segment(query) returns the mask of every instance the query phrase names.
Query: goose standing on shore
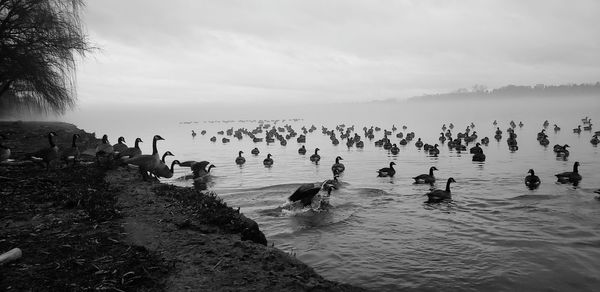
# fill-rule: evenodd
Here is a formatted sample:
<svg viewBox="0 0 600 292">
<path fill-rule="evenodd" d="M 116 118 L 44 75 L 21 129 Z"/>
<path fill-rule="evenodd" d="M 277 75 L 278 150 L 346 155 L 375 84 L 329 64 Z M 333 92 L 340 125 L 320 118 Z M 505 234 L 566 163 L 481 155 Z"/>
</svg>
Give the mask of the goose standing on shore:
<svg viewBox="0 0 600 292">
<path fill-rule="evenodd" d="M 412 178 L 414 179 L 416 184 L 423 183 L 429 184 L 433 184 L 435 181 L 435 179 L 433 171 L 437 171 L 438 170 L 436 167 L 432 166 L 429 170 L 429 174 L 422 174 Z"/>
<path fill-rule="evenodd" d="M 235 162 L 235 163 L 239 165 L 243 165 L 246 161 L 246 159 L 242 156 L 243 152 L 244 151 L 239 151 L 238 153 L 238 157 L 236 157 Z"/>
<path fill-rule="evenodd" d="M 10 148 L 0 143 L 0 162 L 2 162 L 7 161 L 11 154 L 11 152 Z"/>
<path fill-rule="evenodd" d="M 396 165 L 394 161 L 390 162 L 389 167 L 381 168 L 381 169 L 377 171 L 379 177 L 392 177 L 394 176 L 396 172 L 393 166 L 394 165 Z"/>
<path fill-rule="evenodd" d="M 59 159 L 59 148 L 55 143 L 54 138 L 57 134 L 54 132 L 49 132 L 47 136 L 49 143 L 49 147 L 41 149 L 34 153 L 28 154 L 29 157 L 35 160 L 40 160 L 46 165 L 46 169 L 49 169 L 50 165 Z"/>
<path fill-rule="evenodd" d="M 525 177 L 525 185 L 532 190 L 538 187 L 541 183 L 541 181 L 537 175 L 535 175 L 535 173 L 533 169 L 531 169 L 528 171 L 529 175 Z"/>
<path fill-rule="evenodd" d="M 76 144 L 77 139 L 81 136 L 78 134 L 73 134 L 71 147 L 65 150 L 62 154 L 62 158 L 64 162 L 68 165 L 68 163 L 71 159 L 73 161 L 73 165 L 74 165 L 78 162 L 79 162 L 80 153 L 79 149 Z"/>
<path fill-rule="evenodd" d="M 454 182 L 456 182 L 451 176 L 447 181 L 445 190 L 437 189 L 434 190 L 426 194 L 428 197 L 428 199 L 427 203 L 437 203 L 446 200 L 451 200 L 451 195 L 450 184 Z"/>
<path fill-rule="evenodd" d="M 263 164 L 268 167 L 272 166 L 274 162 L 272 158 L 270 157 L 273 156 L 269 153 L 268 153 L 266 158 L 263 160 Z"/>
<path fill-rule="evenodd" d="M 129 148 L 125 143 L 125 138 L 121 136 L 121 137 L 118 138 L 118 142 L 117 143 L 113 145 L 113 150 L 117 156 L 121 153 L 125 151 Z"/>
<path fill-rule="evenodd" d="M 143 142 L 141 138 L 136 138 L 134 145 L 134 147 L 130 147 L 123 151 L 119 153 L 116 157 L 123 160 L 125 159 L 132 158 L 138 156 L 142 154 L 142 152 L 139 146 L 139 142 Z"/>
<path fill-rule="evenodd" d="M 565 172 L 554 175 L 557 177 L 558 181 L 563 183 L 567 182 L 574 183 L 578 183 L 582 178 L 578 171 L 579 163 L 580 162 L 575 162 L 573 166 L 573 171 L 571 172 Z"/>
<path fill-rule="evenodd" d="M 332 165 L 332 171 L 334 175 L 338 175 L 344 172 L 345 168 L 344 164 L 340 163 L 341 162 L 339 161 L 344 159 L 339 156 L 337 156 L 335 160 L 335 164 Z"/>
<path fill-rule="evenodd" d="M 107 162 L 109 158 L 112 158 L 114 154 L 114 150 L 112 145 L 109 142 L 108 137 L 105 133 L 102 138 L 102 142 L 96 148 L 96 158 L 98 163 L 101 163 L 101 157 L 104 162 Z"/>
<path fill-rule="evenodd" d="M 316 148 L 314 154 L 310 156 L 310 160 L 313 162 L 319 162 L 319 161 L 321 158 L 319 154 L 318 155 L 319 148 Z"/>
<path fill-rule="evenodd" d="M 148 177 L 147 172 L 152 171 L 161 165 L 161 158 L 159 155 L 157 147 L 157 141 L 165 139 L 159 135 L 155 135 L 153 138 L 153 150 L 152 154 L 148 155 L 148 154 L 138 156 L 125 160 L 125 163 L 135 165 L 137 165 L 144 180 L 147 180 Z"/>
</svg>

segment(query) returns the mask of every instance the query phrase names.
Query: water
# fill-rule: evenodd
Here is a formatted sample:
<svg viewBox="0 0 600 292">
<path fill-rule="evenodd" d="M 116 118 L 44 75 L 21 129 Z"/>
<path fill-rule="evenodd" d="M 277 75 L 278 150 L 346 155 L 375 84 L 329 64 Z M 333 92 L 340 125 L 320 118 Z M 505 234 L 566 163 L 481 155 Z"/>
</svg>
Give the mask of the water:
<svg viewBox="0 0 600 292">
<path fill-rule="evenodd" d="M 571 132 L 585 116 L 600 120 L 600 101 L 596 98 L 559 100 L 532 99 L 524 102 L 511 99 L 480 102 L 444 102 L 311 106 L 270 109 L 258 107 L 194 108 L 158 111 L 143 116 L 123 111 L 79 113 L 66 118 L 87 130 L 109 135 L 113 144 L 118 136 L 125 136 L 130 145 L 137 136 L 144 138 L 143 150 L 149 153 L 152 134 L 161 134 L 167 140 L 159 142 L 159 151 L 171 150 L 179 160 L 208 160 L 215 164 L 209 186 L 231 205 L 258 222 L 268 239 L 281 249 L 292 253 L 328 278 L 379 290 L 489 290 L 596 290 L 600 282 L 600 204 L 593 191 L 600 188 L 600 162 L 598 148 L 589 143 L 592 134 L 588 131 L 578 135 Z M 393 124 L 405 133 L 413 131 L 427 143 L 437 143 L 442 124 L 455 123 L 454 136 L 473 122 L 480 139 L 487 135 L 491 140 L 489 146 L 482 146 L 487 157 L 484 163 L 472 162 L 469 152 L 457 153 L 442 145 L 439 157 L 431 157 L 414 146 L 415 139 L 394 155 L 372 143 L 383 136 L 383 131 L 377 133 L 374 141 L 366 141 L 364 149 L 347 148 L 344 139 L 335 147 L 321 131 L 322 125 L 332 129 L 339 124 L 353 125 L 361 137 L 363 126 L 377 126 L 390 130 Z M 238 120 L 285 119 L 304 118 L 299 121 L 278 122 L 276 126 L 290 125 L 299 132 L 301 127 L 314 124 L 318 129 L 307 136 L 307 155 L 298 155 L 299 144 L 293 137 L 287 145 L 254 143 L 246 137 L 241 140 L 231 137 L 231 143 L 223 144 L 216 132 L 230 128 L 255 128 L 259 123 Z M 341 179 L 344 185 L 333 193 L 327 210 L 291 209 L 286 199 L 302 183 L 322 181 L 331 178 L 331 166 L 338 155 L 343 157 L 346 170 Z M 430 185 L 414 185 L 411 177 L 427 172 L 430 166 L 438 167 L 436 188 L 444 188 L 447 177 L 455 177 L 452 203 L 424 204 Z M 497 120 L 504 133 L 510 120 L 525 123 L 524 127 L 516 129 L 519 151 L 508 151 L 505 134 L 501 141 L 494 140 L 493 120 Z M 574 161 L 579 161 L 583 179 L 578 186 L 557 183 L 554 174 L 571 170 Z M 543 182 L 537 190 L 528 190 L 522 181 L 532 167 Z M 536 139 L 544 120 L 549 120 L 550 147 L 540 146 Z M 397 172 L 395 178 L 378 178 L 375 170 L 386 166 L 395 160 Z M 552 149 L 553 144 L 569 144 L 571 153 L 567 160 L 557 159 Z M 307 159 L 315 147 L 319 147 L 322 159 L 318 166 Z M 241 168 L 234 161 L 239 150 L 243 150 L 247 161 Z M 271 152 L 276 163 L 270 168 L 263 167 L 262 160 Z M 191 137 L 191 129 L 208 131 L 205 136 Z M 189 169 L 176 168 L 175 178 L 190 173 Z M 191 186 L 191 181 L 165 180 L 178 185 Z M 252 156 L 249 151 L 256 146 L 261 150 L 260 156 Z M 208 120 L 234 120 L 229 123 L 207 123 Z M 555 133 L 551 126 L 556 123 L 563 129 Z M 219 139 L 215 143 L 208 141 L 213 134 Z M 390 138 L 397 144 L 396 131 Z"/>
</svg>

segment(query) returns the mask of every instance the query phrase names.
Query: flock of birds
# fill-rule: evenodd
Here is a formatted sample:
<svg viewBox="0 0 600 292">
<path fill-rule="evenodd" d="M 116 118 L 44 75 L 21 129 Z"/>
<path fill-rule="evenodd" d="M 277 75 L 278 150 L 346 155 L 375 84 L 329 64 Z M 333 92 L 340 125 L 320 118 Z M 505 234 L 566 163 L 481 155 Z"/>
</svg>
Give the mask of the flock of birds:
<svg viewBox="0 0 600 292">
<path fill-rule="evenodd" d="M 47 136 L 49 146 L 27 155 L 30 159 L 44 164 L 48 169 L 57 163 L 68 165 L 78 163 L 82 154 L 93 155 L 99 165 L 136 165 L 144 181 L 150 178 L 173 178 L 175 165 L 191 168 L 192 175 L 186 175 L 184 179 L 204 180 L 215 166 L 207 161 L 185 161 L 173 160 L 169 165 L 165 162 L 166 156 L 174 156 L 168 150 L 161 156 L 158 151 L 157 142 L 165 139 L 158 134 L 152 138 L 152 154 L 143 154 L 138 144 L 143 142 L 141 138 L 136 138 L 133 148 L 126 146 L 124 137 L 119 137 L 117 143 L 113 145 L 109 144 L 108 136 L 104 135 L 96 148 L 81 151 L 77 145 L 78 134 L 73 134 L 71 148 L 59 149 L 54 140 L 56 132 L 49 132 Z M 314 132 L 317 128 L 313 125 L 309 128 L 302 127 L 300 136 L 289 124 L 279 128 L 260 121 L 259 126 L 252 130 L 242 128 L 235 130 L 231 128 L 216 134 L 231 136 L 241 139 L 245 135 L 251 138 L 255 143 L 262 142 L 273 143 L 277 140 L 282 145 L 286 145 L 288 140 L 295 137 L 298 143 L 306 143 L 306 134 Z M 489 144 L 489 138 L 485 137 L 478 141 L 474 123 L 466 127 L 465 131 L 454 136 L 451 131 L 455 126 L 451 123 L 447 126 L 443 124 L 438 143 L 447 143 L 450 149 L 458 151 L 467 151 L 467 143 L 476 142 L 469 150 L 473 161 L 485 161 L 485 154 L 480 146 Z M 304 206 L 311 205 L 315 196 L 323 190 L 329 195 L 340 186 L 339 176 L 347 169 L 340 161 L 344 159 L 338 155 L 331 169 L 334 177 L 321 183 L 301 185 L 288 199 L 292 202 L 299 202 Z M 373 141 L 376 132 L 382 131 L 379 127 L 363 127 L 364 136 L 357 134 L 353 126 L 347 127 L 342 124 L 331 130 L 322 126 L 322 133 L 328 136 L 335 146 L 345 139 L 348 147 L 364 147 L 363 137 Z M 452 199 L 450 184 L 457 182 L 451 177 L 447 179 L 445 189 L 434 189 L 427 193 L 429 204 Z M 392 143 L 388 137 L 398 130 L 394 124 L 390 131 L 383 129 L 383 138 L 374 142 L 376 146 L 389 150 L 393 154 L 397 154 L 399 149 L 396 143 Z M 577 185 L 582 178 L 578 170 L 579 162 L 575 162 L 572 171 L 555 174 L 559 182 Z M 514 128 L 523 126 L 522 121 L 518 125 L 512 120 L 507 131 L 508 135 L 507 143 L 511 151 L 518 150 L 517 136 L 514 132 Z M 428 173 L 412 177 L 417 184 L 433 184 L 436 180 L 433 172 L 439 170 L 432 165 Z M 419 137 L 414 146 L 424 149 L 429 155 L 438 156 L 439 151 L 437 142 L 433 145 L 425 143 Z M 531 189 L 537 188 L 542 181 L 531 168 L 524 180 L 526 186 Z M 396 172 L 393 160 L 389 165 L 376 171 L 379 177 L 393 177 Z M 550 122 L 544 121 L 542 130 L 537 136 L 539 143 L 544 146 L 549 145 L 548 137 L 545 132 Z M 416 137 L 413 131 L 404 135 L 400 130 L 395 136 L 401 140 L 397 144 L 405 145 Z M 558 157 L 569 157 L 568 144 L 552 147 Z M 11 154 L 10 149 L 0 143 L 0 163 L 8 160 Z M 234 161 L 238 166 L 246 163 L 244 152 L 240 150 Z M 582 119 L 583 131 L 592 131 L 591 119 L 587 117 Z M 314 153 L 309 158 L 311 162 L 320 163 L 319 148 L 315 148 Z M 275 163 L 269 152 L 263 162 L 267 168 Z M 594 146 L 599 143 L 600 131 L 596 131 L 590 141 Z M 493 138 L 500 142 L 503 132 L 497 127 Z M 303 144 L 298 150 L 299 155 L 305 155 L 307 150 Z M 581 124 L 572 131 L 580 135 L 582 129 Z M 260 150 L 256 147 L 250 151 L 254 155 L 260 155 Z M 226 144 L 231 140 L 224 136 L 221 141 Z M 554 124 L 554 131 L 558 132 L 561 128 Z M 218 139 L 214 135 L 210 140 L 214 142 Z M 199 133 L 204 136 L 207 132 L 203 130 Z M 192 138 L 198 134 L 192 130 Z M 497 120 L 492 125 L 497 126 Z M 403 131 L 408 128 L 403 125 Z"/>
</svg>

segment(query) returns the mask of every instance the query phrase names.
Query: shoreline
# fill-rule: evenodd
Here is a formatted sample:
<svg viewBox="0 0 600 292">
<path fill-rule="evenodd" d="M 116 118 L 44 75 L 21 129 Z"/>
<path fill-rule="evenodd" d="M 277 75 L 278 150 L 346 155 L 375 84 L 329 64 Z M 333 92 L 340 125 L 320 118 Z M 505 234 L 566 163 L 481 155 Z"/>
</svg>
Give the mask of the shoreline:
<svg viewBox="0 0 600 292">
<path fill-rule="evenodd" d="M 48 171 L 31 163 L 3 163 L 0 167 L 0 227 L 0 254 L 18 246 L 23 252 L 22 258 L 0 266 L 0 290 L 45 289 L 68 290 L 103 289 L 166 291 L 197 290 L 219 291 L 223 290 L 332 291 L 366 291 L 362 288 L 324 279 L 310 267 L 286 253 L 268 244 L 257 223 L 227 205 L 216 194 L 155 182 L 143 182 L 136 172 L 124 168 L 100 169 L 93 163 L 85 164 Z M 0 132 L 8 137 L 2 143 L 12 148 L 12 159 L 22 159 L 25 154 L 48 145 L 44 135 L 51 129 L 59 133 L 57 145 L 69 145 L 73 132 L 82 135 L 80 148 L 93 148 L 99 141 L 93 133 L 87 133 L 71 124 L 52 122 L 0 122 Z"/>
</svg>

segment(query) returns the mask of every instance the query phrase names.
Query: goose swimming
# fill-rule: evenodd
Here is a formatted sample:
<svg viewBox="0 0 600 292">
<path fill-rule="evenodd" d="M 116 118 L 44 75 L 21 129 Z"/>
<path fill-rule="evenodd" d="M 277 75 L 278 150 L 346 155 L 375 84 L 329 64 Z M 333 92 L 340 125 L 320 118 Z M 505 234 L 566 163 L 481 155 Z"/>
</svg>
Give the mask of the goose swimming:
<svg viewBox="0 0 600 292">
<path fill-rule="evenodd" d="M 381 169 L 377 171 L 379 177 L 392 177 L 394 176 L 396 172 L 393 166 L 394 165 L 396 165 L 394 161 L 390 162 L 389 167 L 381 168 Z"/>
<path fill-rule="evenodd" d="M 413 177 L 413 178 L 417 184 L 422 183 L 424 183 L 431 184 L 435 182 L 435 179 L 433 171 L 437 171 L 438 170 L 435 166 L 431 166 L 429 170 L 429 174 L 422 174 L 415 177 Z"/>
<path fill-rule="evenodd" d="M 557 178 L 559 182 L 565 182 L 578 183 L 582 178 L 578 171 L 579 163 L 580 162 L 575 162 L 573 166 L 573 171 L 571 172 L 566 172 L 560 173 L 555 175 Z"/>
<path fill-rule="evenodd" d="M 528 171 L 529 175 L 525 177 L 525 185 L 531 189 L 535 189 L 536 188 L 540 185 L 541 181 L 537 175 L 535 175 L 535 173 L 533 169 L 531 169 Z"/>
<path fill-rule="evenodd" d="M 310 156 L 310 160 L 313 162 L 318 162 L 321 158 L 319 154 L 318 155 L 319 148 L 316 148 L 314 154 Z"/>
<path fill-rule="evenodd" d="M 337 156 L 335 162 L 336 163 L 332 165 L 332 171 L 334 174 L 335 175 L 340 174 L 344 172 L 345 168 L 344 164 L 340 163 L 339 161 L 344 159 L 339 156 Z"/>
<path fill-rule="evenodd" d="M 450 184 L 454 182 L 456 182 L 451 176 L 447 181 L 445 190 L 437 189 L 434 190 L 426 194 L 428 196 L 428 200 L 427 203 L 437 203 L 446 200 L 451 200 L 451 195 Z"/>
<path fill-rule="evenodd" d="M 242 156 L 243 152 L 244 151 L 239 151 L 238 156 L 237 158 L 236 156 L 235 163 L 239 165 L 243 165 L 246 161 L 246 159 Z"/>
</svg>

